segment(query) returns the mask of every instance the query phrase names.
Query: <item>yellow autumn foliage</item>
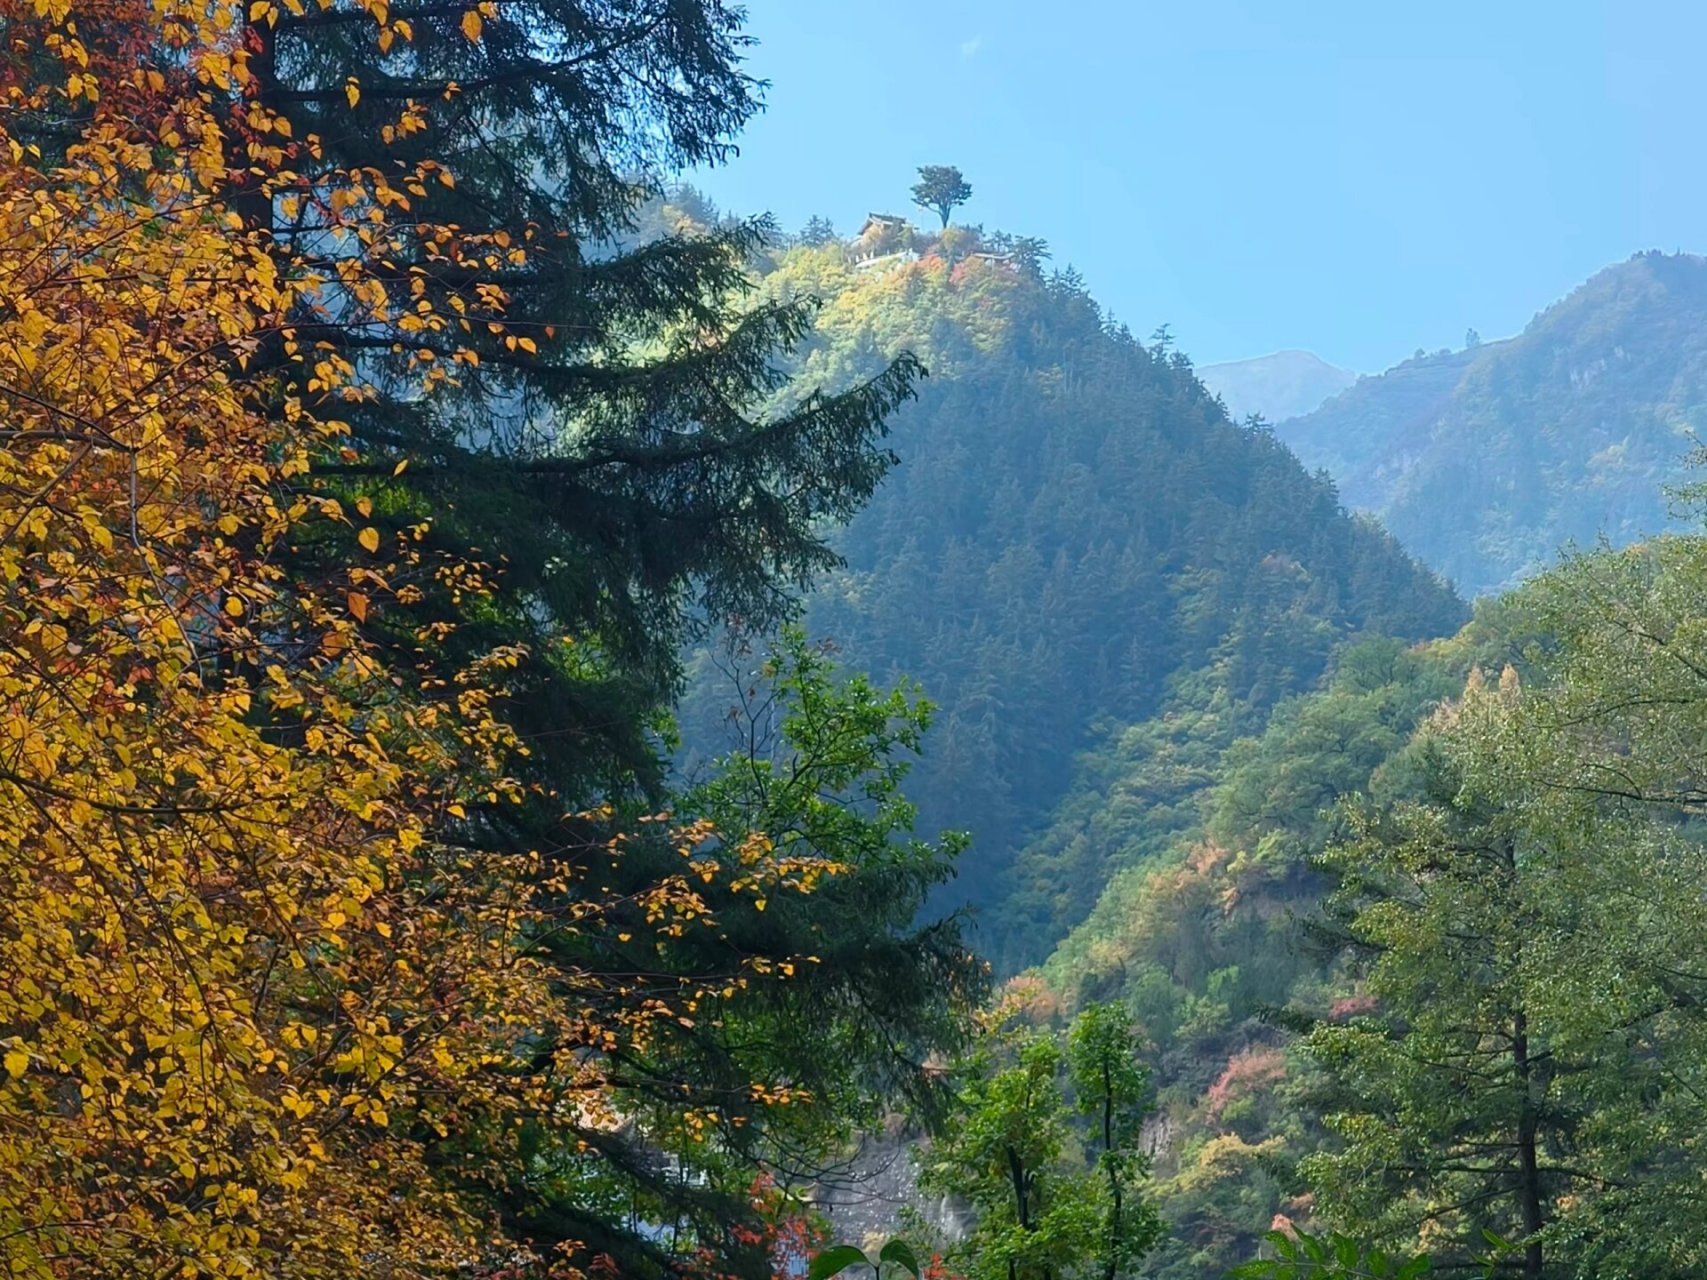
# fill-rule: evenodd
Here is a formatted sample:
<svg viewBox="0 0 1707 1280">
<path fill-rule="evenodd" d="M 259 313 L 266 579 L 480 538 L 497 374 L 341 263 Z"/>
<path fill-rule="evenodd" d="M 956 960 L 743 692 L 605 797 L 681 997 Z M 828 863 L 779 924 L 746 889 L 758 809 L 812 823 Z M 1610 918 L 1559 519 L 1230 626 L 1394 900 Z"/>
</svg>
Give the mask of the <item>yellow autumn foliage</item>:
<svg viewBox="0 0 1707 1280">
<path fill-rule="evenodd" d="M 457 670 L 394 672 L 361 627 L 371 609 L 405 620 L 421 581 L 453 582 L 466 599 L 489 589 L 492 569 L 476 560 L 430 559 L 406 538 L 389 547 L 310 483 L 314 462 L 342 447 L 336 406 L 363 393 L 355 368 L 296 342 L 287 320 L 322 297 L 327 282 L 246 227 L 231 202 L 299 190 L 273 120 L 242 98 L 246 54 L 232 8 L 155 0 L 87 5 L 72 0 L 0 0 L 0 27 L 15 44 L 0 90 L 0 711 L 0 1261 L 13 1277 L 415 1277 L 514 1263 L 523 1252 L 478 1217 L 434 1165 L 444 1135 L 473 1132 L 498 1157 L 513 1116 L 613 1116 L 600 1050 L 634 1043 L 716 991 L 580 989 L 576 1008 L 556 994 L 575 980 L 515 945 L 531 931 L 596 928 L 608 905 L 539 853 L 481 850 L 467 810 L 520 797 L 506 767 L 522 746 L 493 710 L 523 652 L 498 649 Z M 359 251 L 338 267 L 342 297 L 389 304 L 362 276 L 393 233 L 374 210 L 403 209 L 413 176 L 358 176 L 323 195 L 328 215 L 360 221 Z M 646 926 L 664 934 L 705 923 L 703 825 L 676 832 L 685 867 L 644 899 Z M 808 886 L 821 869 L 782 861 L 757 837 L 738 847 L 745 892 Z M 313 583 L 287 576 L 283 552 L 309 533 L 344 537 L 347 567 Z M 62 158 L 42 159 L 16 124 L 75 103 L 79 137 Z M 316 404 L 281 397 L 267 360 L 308 361 Z M 228 170 L 234 101 L 260 178 Z M 376 0 L 366 6 L 376 41 L 409 38 Z M 131 35 L 104 47 L 83 42 L 89 30 Z M 416 682 L 456 692 L 426 701 Z"/>
<path fill-rule="evenodd" d="M 1233 1133 L 1222 1133 L 1209 1138 L 1191 1154 L 1174 1177 L 1168 1180 L 1168 1193 L 1201 1191 L 1229 1178 L 1238 1176 L 1253 1163 L 1277 1153 L 1285 1147 L 1284 1137 L 1270 1137 L 1253 1144 Z"/>
</svg>

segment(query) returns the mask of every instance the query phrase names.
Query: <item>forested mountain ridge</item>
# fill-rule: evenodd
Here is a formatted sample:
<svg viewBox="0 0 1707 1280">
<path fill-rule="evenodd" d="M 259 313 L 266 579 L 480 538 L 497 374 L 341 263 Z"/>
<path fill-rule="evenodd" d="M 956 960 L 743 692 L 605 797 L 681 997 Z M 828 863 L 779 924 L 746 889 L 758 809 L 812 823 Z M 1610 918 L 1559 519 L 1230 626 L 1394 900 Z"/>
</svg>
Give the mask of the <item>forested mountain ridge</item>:
<svg viewBox="0 0 1707 1280">
<path fill-rule="evenodd" d="M 1358 986 L 1333 946 L 1310 945 L 1327 884 L 1311 860 L 1340 828 L 1335 802 L 1370 789 L 1389 796 L 1401 784 L 1388 779 L 1417 725 L 1460 690 L 1476 662 L 1499 664 L 1515 649 L 1505 619 L 1489 612 L 1456 636 L 1414 646 L 1378 637 L 1343 649 L 1322 688 L 1282 702 L 1263 725 L 1239 734 L 1213 711 L 1175 710 L 1115 733 L 1086 757 L 1072 795 L 1022 860 L 1033 885 L 1102 883 L 1093 907 L 1038 971 L 1048 1001 L 1066 1010 L 1108 999 L 1129 1007 L 1147 1036 L 1157 1095 L 1154 1195 L 1170 1228 L 1149 1273 L 1170 1280 L 1220 1274 L 1252 1251 L 1277 1214 L 1305 1215 L 1298 1160 L 1325 1142 L 1307 1091 L 1313 1078 L 1275 1012 L 1289 1008 L 1336 1019 L 1361 1011 Z"/>
<path fill-rule="evenodd" d="M 1642 841 L 1670 839 L 1665 821 L 1620 845 L 1631 822 L 1614 800 L 1606 813 L 1556 781 L 1576 767 L 1522 753 L 1543 739 L 1562 762 L 1579 749 L 1628 763 L 1596 735 L 1571 743 L 1579 689 L 1615 691 L 1628 610 L 1655 611 L 1658 643 L 1688 642 L 1698 572 L 1650 574 L 1644 552 L 1590 562 L 1479 606 L 1466 625 L 1463 605 L 1375 524 L 1345 515 L 1330 480 L 1309 474 L 1270 431 L 1230 421 L 1183 356 L 1108 324 L 1073 275 L 1050 275 L 962 227 L 938 237 L 877 227 L 878 244 L 814 235 L 765 254 L 756 271 L 761 298 L 823 300 L 814 331 L 791 368 L 788 396 L 835 388 L 910 350 L 932 371 L 888 439 L 902 462 L 834 544 L 846 564 L 822 577 L 805 604 L 812 633 L 881 680 L 916 677 L 941 707 L 916 772 L 925 826 L 971 830 L 960 898 L 980 906 L 982 945 L 1009 981 L 1001 1009 L 1029 1029 L 955 1068 L 965 1073 L 976 1127 L 1008 1063 L 1049 1080 L 1051 1037 L 1115 1009 L 1142 1043 L 1155 1113 L 1144 1131 L 1145 1199 L 1165 1229 L 1143 1266 L 1157 1280 L 1218 1275 L 1262 1249 L 1263 1232 L 1291 1224 L 1340 1226 L 1400 1252 L 1436 1247 L 1449 1265 L 1470 1266 L 1493 1235 L 1561 1259 L 1569 1276 L 1597 1275 L 1598 1256 L 1685 1258 L 1691 1243 L 1642 1224 L 1678 1189 L 1646 1170 L 1625 1190 L 1616 1180 L 1652 1153 L 1663 1175 L 1678 1144 L 1669 1116 L 1692 1112 L 1694 1021 L 1671 1021 L 1668 949 L 1695 945 L 1671 914 L 1659 943 L 1621 923 L 1609 897 L 1584 898 L 1549 877 L 1604 881 L 1604 850 L 1632 881 L 1653 875 Z M 1503 1058 L 1476 1093 L 1474 1115 L 1456 1108 L 1467 1086 L 1455 1075 L 1417 1066 L 1536 1038 L 1588 1056 L 1590 1084 L 1549 1083 L 1570 1100 L 1543 1109 L 1549 1174 L 1526 1192 L 1511 1153 L 1527 1139 L 1523 1111 L 1507 1107 L 1512 1067 Z M 1523 341 L 1416 360 L 1387 376 L 1382 402 L 1401 426 L 1451 396 Z M 1492 994 L 1482 988 L 1519 938 L 1487 904 L 1515 895 L 1544 914 L 1566 950 L 1537 961 L 1520 998 L 1500 976 Z M 1677 1084 L 1642 1083 L 1621 1018 L 1658 1019 L 1642 1033 L 1676 1051 Z M 1453 831 L 1499 852 L 1516 838 L 1535 886 L 1462 865 Z M 698 737 L 724 701 L 701 651 L 683 717 Z M 972 1129 L 929 1148 L 922 1162 L 932 1187 L 963 1158 Z M 1521 695 L 1560 673 L 1560 636 L 1588 667 L 1528 704 Z M 986 1186 L 974 1242 L 1001 1226 L 1002 1195 Z M 1524 1226 L 1520 1200 L 1562 1224 L 1543 1239 Z M 1657 989 L 1626 1008 L 1618 985 L 1629 972 Z M 1487 1022 L 1465 1049 L 1451 1018 Z M 1655 544 L 1657 567 L 1697 553 Z M 1569 998 L 1572 983 L 1598 984 L 1594 1001 Z M 1453 1161 L 1460 1134 L 1484 1159 Z M 1575 922 L 1607 904 L 1588 935 Z"/>
<path fill-rule="evenodd" d="M 1145 1273 L 1163 1280 L 1220 1275 L 1261 1248 L 1265 1231 L 1326 1223 L 1345 1231 L 1336 1263 L 1267 1266 L 1238 1274 L 1271 1277 L 1393 1275 L 1363 1262 L 1358 1239 L 1407 1256 L 1424 1248 L 1442 1270 L 1562 1278 L 1707 1274 L 1698 1199 L 1700 1108 L 1701 967 L 1681 960 L 1705 946 L 1697 907 L 1703 852 L 1694 810 L 1707 540 L 1695 534 L 1580 556 L 1510 594 L 1478 601 L 1475 619 L 1454 637 L 1412 646 L 1377 639 L 1342 650 L 1324 687 L 1280 705 L 1260 733 L 1217 748 L 1214 725 L 1181 717 L 1131 730 L 1092 760 L 1062 822 L 1087 819 L 1096 839 L 1140 832 L 1147 855 L 1112 879 L 1094 909 L 1025 988 L 1040 1021 L 1110 1000 L 1129 1011 L 1148 1038 L 1157 1094 L 1152 1191 L 1169 1229 Z M 1191 766 L 1190 803 L 1159 815 L 1132 800 L 1154 786 L 1162 747 Z"/>
<path fill-rule="evenodd" d="M 1006 907 L 1014 855 L 1071 784 L 1076 754 L 1095 740 L 1096 723 L 1142 721 L 1182 687 L 1216 687 L 1230 729 L 1258 725 L 1269 706 L 1315 682 L 1338 644 L 1365 632 L 1419 638 L 1452 630 L 1462 618 L 1462 604 L 1374 525 L 1345 516 L 1329 483 L 1308 473 L 1270 433 L 1233 424 L 1183 356 L 1162 343 L 1146 347 L 1107 320 L 1073 273 L 1047 274 L 1010 240 L 955 226 L 939 236 L 907 231 L 903 247 L 818 236 L 780 248 L 759 266 L 768 298 L 818 297 L 823 303 L 791 386 L 838 387 L 908 350 L 931 371 L 916 401 L 896 414 L 890 442 L 902 462 L 835 543 L 847 564 L 823 578 L 808 602 L 809 630 L 842 646 L 847 663 L 881 680 L 914 677 L 941 709 L 913 787 L 925 828 L 970 829 L 975 842 L 961 862 L 960 897 L 984 908 L 983 943 L 1001 961 L 1038 960 L 1095 895 L 1021 923 Z M 713 731 L 727 684 L 693 682 L 683 717 L 691 740 Z M 874 248 L 896 255 L 867 264 Z"/>
<path fill-rule="evenodd" d="M 1553 562 L 1562 544 L 1592 545 L 1602 533 L 1617 546 L 1673 525 L 1664 488 L 1679 479 L 1707 398 L 1707 258 L 1647 253 L 1606 269 L 1541 314 L 1515 339 L 1409 360 L 1378 377 L 1368 377 L 1313 413 L 1283 424 L 1278 433 L 1309 466 L 1328 469 L 1348 506 L 1374 513 L 1407 548 L 1471 595 L 1508 587 Z"/>
</svg>

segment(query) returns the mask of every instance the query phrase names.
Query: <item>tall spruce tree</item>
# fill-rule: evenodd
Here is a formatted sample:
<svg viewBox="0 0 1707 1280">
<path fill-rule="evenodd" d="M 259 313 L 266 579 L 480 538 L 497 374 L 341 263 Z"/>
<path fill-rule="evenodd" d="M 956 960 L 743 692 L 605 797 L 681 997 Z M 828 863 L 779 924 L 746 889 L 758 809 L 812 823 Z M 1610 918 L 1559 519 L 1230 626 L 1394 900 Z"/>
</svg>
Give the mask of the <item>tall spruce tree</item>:
<svg viewBox="0 0 1707 1280">
<path fill-rule="evenodd" d="M 321 494 L 359 501 L 374 534 L 480 553 L 497 585 L 472 611 L 452 579 L 413 583 L 447 628 L 393 633 L 383 609 L 367 625 L 400 676 L 420 644 L 522 653 L 504 711 L 530 742 L 526 801 L 471 811 L 449 840 L 540 854 L 547 868 L 632 909 L 602 930 L 523 941 L 564 957 L 564 972 L 630 975 L 623 999 L 700 982 L 719 1014 L 685 1021 L 643 1045 L 541 1043 L 540 1054 L 597 1063 L 625 1101 L 621 1126 L 568 1111 L 540 1117 L 523 1164 L 492 1167 L 478 1119 L 442 1141 L 445 1174 L 545 1251 L 641 1277 L 704 1269 L 749 1274 L 765 1264 L 767 1206 L 750 1189 L 761 1164 L 805 1180 L 831 1139 L 896 1091 L 928 1103 L 924 1055 L 950 1040 L 977 977 L 952 925 L 914 931 L 910 920 L 954 851 L 907 843 L 891 757 L 916 742 L 919 707 L 835 689 L 801 654 L 781 679 L 797 733 L 830 713 L 832 756 L 781 748 L 804 792 L 711 784 L 674 804 L 727 834 L 716 857 L 739 859 L 736 838 L 749 829 L 846 863 L 846 872 L 798 902 L 756 901 L 709 882 L 704 894 L 717 930 L 658 942 L 646 925 L 648 893 L 683 869 L 666 839 L 612 842 L 598 817 L 564 817 L 609 800 L 622 828 L 665 802 L 655 732 L 676 682 L 683 636 L 724 616 L 763 625 L 788 613 L 792 588 L 836 560 L 822 537 L 863 502 L 895 460 L 883 443 L 886 416 L 910 395 L 920 366 L 905 355 L 849 391 L 785 395 L 776 358 L 808 330 L 811 305 L 759 303 L 748 293 L 748 259 L 772 234 L 764 220 L 630 244 L 630 225 L 657 172 L 723 158 L 732 133 L 757 108 L 757 86 L 739 68 L 741 10 L 712 0 L 562 0 L 395 4 L 339 0 L 299 11 L 255 6 L 245 32 L 253 99 L 288 122 L 283 146 L 240 139 L 228 164 L 261 194 L 274 161 L 302 173 L 298 195 L 259 195 L 238 207 L 279 246 L 281 261 L 309 261 L 327 283 L 274 351 L 282 403 L 315 395 L 317 361 L 344 361 L 372 393 L 343 407 L 348 446 L 317 461 L 310 482 Z M 875 787 L 889 797 L 870 821 L 810 822 L 823 796 L 869 802 Z M 293 573 L 315 576 L 349 550 L 331 540 L 297 545 Z M 360 256 L 362 294 L 346 289 L 343 267 Z M 755 1081 L 797 1081 L 782 1099 Z M 848 1050 L 832 1063 L 819 1060 L 826 1043 Z M 765 773 L 749 752 L 742 777 Z"/>
<path fill-rule="evenodd" d="M 385 208 L 384 262 L 366 271 L 389 295 L 365 298 L 358 323 L 330 285 L 322 308 L 298 318 L 301 346 L 355 363 L 378 394 L 346 407 L 354 448 L 320 474 L 384 480 L 395 499 L 380 510 L 402 526 L 430 506 L 438 519 L 432 535 L 502 553 L 506 588 L 519 604 L 504 624 L 539 641 L 561 631 L 584 643 L 578 664 L 540 667 L 527 701 L 579 772 L 607 745 L 626 769 L 646 760 L 631 731 L 641 708 L 670 689 L 692 592 L 710 615 L 773 619 L 786 608 L 787 588 L 834 561 L 821 533 L 859 507 L 894 460 L 882 443 L 885 415 L 910 394 L 918 366 L 905 357 L 843 395 L 801 394 L 788 411 L 761 421 L 753 407 L 780 387 L 774 359 L 807 331 L 810 304 L 749 304 L 746 262 L 772 232 L 764 219 L 619 249 L 650 174 L 725 157 L 732 133 L 758 108 L 757 84 L 740 69 L 742 11 L 717 0 L 575 0 L 391 5 L 379 40 L 369 4 L 340 0 L 300 12 L 256 6 L 246 32 L 254 99 L 288 119 L 291 139 L 318 139 L 315 153 L 292 152 L 303 198 L 253 200 L 246 209 L 287 254 L 317 257 L 330 280 L 349 256 L 374 252 L 346 232 L 328 234 L 326 212 L 353 173 L 438 173 Z M 449 367 L 456 383 L 423 400 L 422 383 Z M 297 390 L 312 393 L 312 360 L 299 367 Z M 230 158 L 234 173 L 257 167 L 247 151 Z"/>
</svg>

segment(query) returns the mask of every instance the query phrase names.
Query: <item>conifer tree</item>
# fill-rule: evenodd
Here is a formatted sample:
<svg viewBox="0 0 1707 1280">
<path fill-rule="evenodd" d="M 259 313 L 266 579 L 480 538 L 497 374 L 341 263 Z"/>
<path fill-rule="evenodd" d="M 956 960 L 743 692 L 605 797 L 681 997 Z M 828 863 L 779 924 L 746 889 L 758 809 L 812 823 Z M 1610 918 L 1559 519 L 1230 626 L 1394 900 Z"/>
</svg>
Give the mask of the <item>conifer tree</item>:
<svg viewBox="0 0 1707 1280">
<path fill-rule="evenodd" d="M 1400 761 L 1422 792 L 1415 801 L 1351 811 L 1351 838 L 1327 856 L 1344 880 L 1335 901 L 1368 961 L 1370 1012 L 1315 1028 L 1307 1046 L 1328 1071 L 1327 1122 L 1343 1141 L 1303 1162 L 1330 1220 L 1382 1246 L 1427 1247 L 1447 1266 L 1495 1253 L 1500 1273 L 1536 1278 L 1698 1274 L 1707 1255 L 1697 1174 L 1702 1121 L 1703 935 L 1697 905 L 1707 854 L 1690 812 L 1700 794 L 1696 746 L 1703 704 L 1699 625 L 1704 543 L 1698 537 L 1583 558 L 1539 581 L 1517 601 L 1548 638 L 1529 686 L 1508 666 L 1496 684 L 1474 673 L 1462 698 L 1442 708 Z"/>
<path fill-rule="evenodd" d="M 954 166 L 926 165 L 918 170 L 920 180 L 912 187 L 911 192 L 914 203 L 937 213 L 941 219 L 943 229 L 947 228 L 953 210 L 967 202 L 972 196 L 972 187 L 964 178 L 960 170 Z"/>
<path fill-rule="evenodd" d="M 606 724 L 630 729 L 616 754 L 626 769 L 645 765 L 630 727 L 673 684 L 689 595 L 698 592 L 709 616 L 766 620 L 786 610 L 789 587 L 834 562 L 822 530 L 859 507 L 894 460 L 882 443 L 885 415 L 910 394 L 917 365 L 906 357 L 842 395 L 799 394 L 781 413 L 763 418 L 755 406 L 778 390 L 777 356 L 806 333 L 809 305 L 756 303 L 748 296 L 747 259 L 773 232 L 764 219 L 618 249 L 654 173 L 724 158 L 734 131 L 758 108 L 757 86 L 740 67 L 742 11 L 719 0 L 489 0 L 391 5 L 377 35 L 364 3 L 341 0 L 301 10 L 265 4 L 248 10 L 248 100 L 283 116 L 303 179 L 300 200 L 254 200 L 247 211 L 284 252 L 317 259 L 330 279 L 369 257 L 360 324 L 329 287 L 321 306 L 298 317 L 300 342 L 357 366 L 376 394 L 348 409 L 354 453 L 319 469 L 322 477 L 388 477 L 405 462 L 397 520 L 407 523 L 423 501 L 456 514 L 432 534 L 502 551 L 514 609 L 504 625 L 583 641 L 578 680 L 541 669 L 530 698 L 583 770 Z M 357 188 L 348 175 L 406 173 L 424 165 L 427 177 L 407 189 Z M 375 214 L 385 231 L 366 244 L 327 228 Z M 232 170 L 267 169 L 271 157 L 233 154 Z M 449 381 L 424 402 L 422 385 Z"/>
<path fill-rule="evenodd" d="M 749 259 L 773 234 L 763 219 L 632 245 L 631 226 L 657 172 L 720 159 L 758 99 L 739 63 L 742 12 L 717 0 L 491 0 L 451 5 L 338 0 L 323 6 L 249 6 L 235 61 L 232 114 L 269 127 L 232 132 L 233 206 L 285 264 L 318 274 L 286 337 L 253 358 L 281 379 L 280 403 L 324 395 L 323 364 L 361 391 L 339 407 L 350 433 L 339 451 L 316 457 L 304 485 L 331 499 L 372 494 L 371 533 L 490 560 L 478 600 L 453 578 L 418 582 L 410 631 L 382 610 L 363 618 L 365 636 L 404 679 L 425 636 L 450 656 L 499 646 L 520 655 L 499 708 L 528 749 L 514 762 L 519 790 L 468 811 L 453 837 L 566 867 L 620 908 L 598 927 L 540 939 L 536 956 L 560 967 L 570 1008 L 604 975 L 630 1004 L 698 984 L 724 1011 L 604 1056 L 628 1124 L 541 1122 L 525 1161 L 493 1164 L 493 1136 L 472 1125 L 441 1144 L 447 1176 L 490 1204 L 518 1234 L 639 1275 L 669 1273 L 699 1250 L 721 1266 L 750 1266 L 763 1235 L 749 1188 L 760 1151 L 806 1175 L 824 1140 L 883 1088 L 917 1088 L 925 1041 L 951 1032 L 949 1009 L 969 980 L 953 929 L 896 942 L 945 860 L 931 857 L 847 877 L 840 907 L 796 913 L 730 886 L 708 885 L 703 896 L 716 927 L 637 953 L 632 938 L 656 939 L 649 911 L 655 884 L 681 879 L 681 853 L 643 824 L 664 803 L 656 729 L 677 680 L 681 640 L 698 626 L 732 616 L 760 626 L 788 613 L 794 587 L 835 561 L 824 531 L 856 510 L 895 460 L 883 442 L 887 415 L 910 395 L 920 366 L 904 355 L 847 391 L 784 395 L 778 357 L 807 333 L 810 305 L 757 301 L 748 290 Z M 810 1051 L 878 996 L 895 995 L 912 964 L 936 978 L 893 1002 L 830 1087 L 773 1091 L 760 1081 L 814 1076 Z M 304 538 L 291 547 L 290 572 L 302 584 L 334 574 L 346 547 Z M 846 953 L 836 970 L 804 965 L 834 937 Z M 558 1036 L 540 1054 L 606 1053 Z M 799 1002 L 770 988 L 789 981 L 816 994 Z M 676 1223 L 669 1248 L 649 1233 Z"/>
</svg>

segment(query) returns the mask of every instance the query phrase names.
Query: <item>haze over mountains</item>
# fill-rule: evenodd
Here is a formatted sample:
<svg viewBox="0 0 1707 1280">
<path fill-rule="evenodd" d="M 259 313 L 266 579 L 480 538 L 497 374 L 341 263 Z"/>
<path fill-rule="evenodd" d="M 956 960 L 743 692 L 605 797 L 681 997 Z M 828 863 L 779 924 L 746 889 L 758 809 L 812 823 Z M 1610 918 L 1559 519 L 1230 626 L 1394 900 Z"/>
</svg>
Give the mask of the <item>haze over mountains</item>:
<svg viewBox="0 0 1707 1280">
<path fill-rule="evenodd" d="M 1242 421 L 1255 413 L 1273 424 L 1310 412 L 1357 381 L 1359 375 L 1329 363 L 1310 351 L 1286 350 L 1254 358 L 1200 366 L 1196 372 L 1206 387 L 1221 397 L 1232 420 Z"/>
<path fill-rule="evenodd" d="M 1142 720 L 1169 705 L 1211 707 L 1227 734 L 1257 728 L 1275 703 L 1314 684 L 1339 644 L 1366 633 L 1421 639 L 1456 627 L 1463 604 L 1374 524 L 1346 516 L 1329 485 L 1309 473 L 1271 434 L 1232 423 L 1180 353 L 1141 344 L 1106 320 L 1080 280 L 1007 254 L 1004 238 L 954 226 L 941 234 L 873 225 L 862 238 L 815 237 L 783 248 L 758 266 L 762 289 L 772 297 L 817 296 L 824 304 L 796 372 L 803 386 L 844 386 L 903 350 L 915 353 L 931 371 L 917 401 L 896 414 L 892 442 L 903 462 L 836 543 L 848 566 L 824 579 L 807 602 L 811 632 L 835 639 L 849 664 L 883 681 L 912 676 L 940 706 L 937 726 L 914 779 L 925 826 L 975 829 L 955 899 L 984 907 L 987 951 L 1010 965 L 1042 959 L 1052 941 L 1091 907 L 1104 867 L 1087 861 L 1071 889 L 1019 890 L 1013 859 L 1074 779 L 1075 754 L 1099 739 L 1099 724 Z M 727 683 L 710 682 L 691 698 L 684 719 L 713 740 Z"/>
<path fill-rule="evenodd" d="M 1348 507 L 1373 513 L 1411 551 L 1471 596 L 1509 587 L 1552 563 L 1567 542 L 1590 547 L 1602 535 L 1618 546 L 1676 525 L 1666 489 L 1684 480 L 1707 408 L 1707 258 L 1649 253 L 1607 268 L 1542 313 L 1516 338 L 1408 360 L 1381 375 L 1363 379 L 1312 413 L 1278 423 L 1277 433 L 1308 467 L 1328 470 Z"/>
<path fill-rule="evenodd" d="M 1517 337 L 1413 356 L 1380 374 L 1359 377 L 1301 349 L 1201 367 L 1196 373 L 1238 422 L 1259 414 L 1308 468 L 1328 471 L 1348 508 L 1375 516 L 1405 547 L 1471 597 L 1510 587 L 1553 563 L 1566 545 L 1590 546 L 1603 536 L 1615 546 L 1679 525 L 1668 490 L 1684 481 L 1707 399 L 1707 258 L 1649 253 L 1607 268 L 1543 312 Z"/>
<path fill-rule="evenodd" d="M 916 677 L 942 710 L 915 787 L 926 825 L 976 829 L 956 898 L 985 908 L 985 948 L 1006 966 L 1035 962 L 1086 914 L 1133 848 L 1083 839 L 1046 816 L 1056 804 L 1107 806 L 1107 791 L 1073 757 L 1087 748 L 1181 763 L 1180 725 L 1204 763 L 1239 736 L 1260 730 L 1273 706 L 1313 686 L 1344 642 L 1373 633 L 1412 640 L 1450 633 L 1465 615 L 1436 572 L 1470 596 L 1502 587 L 1552 560 L 1565 542 L 1629 541 L 1668 526 L 1664 486 L 1681 478 L 1694 407 L 1707 401 L 1707 259 L 1645 255 L 1603 271 L 1515 338 L 1414 357 L 1377 376 L 1359 377 L 1302 350 L 1196 369 L 1165 340 L 1145 346 L 1106 322 L 1080 279 L 1010 253 L 1011 238 L 966 226 L 928 233 L 891 218 L 846 238 L 817 227 L 754 264 L 763 294 L 823 301 L 815 331 L 792 369 L 800 386 L 844 386 L 902 350 L 917 353 L 933 374 L 895 423 L 900 467 L 838 541 L 848 567 L 821 582 L 809 600 L 808 624 L 880 680 Z M 1146 782 L 1148 840 L 1185 829 L 1166 815 L 1176 802 L 1192 813 L 1201 784 Z M 696 684 L 684 712 L 691 742 L 712 743 L 719 695 Z M 714 221 L 718 212 L 686 188 L 653 215 L 668 228 Z M 1160 716 L 1173 726 L 1153 741 L 1129 730 Z M 1253 412 L 1276 424 L 1271 431 L 1240 425 Z M 1335 511 L 1336 501 L 1393 529 Z M 1286 412 L 1327 396 L 1312 413 Z"/>
</svg>

